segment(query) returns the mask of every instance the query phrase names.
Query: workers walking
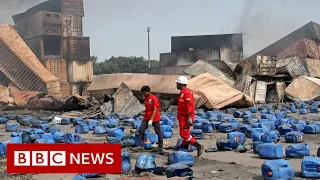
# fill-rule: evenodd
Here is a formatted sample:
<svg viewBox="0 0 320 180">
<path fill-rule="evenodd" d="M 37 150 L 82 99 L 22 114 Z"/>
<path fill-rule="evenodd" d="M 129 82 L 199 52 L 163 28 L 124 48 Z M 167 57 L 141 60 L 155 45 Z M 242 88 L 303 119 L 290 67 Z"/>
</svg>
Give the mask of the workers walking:
<svg viewBox="0 0 320 180">
<path fill-rule="evenodd" d="M 150 87 L 146 86 L 141 87 L 141 91 L 144 96 L 145 112 L 144 119 L 141 124 L 139 130 L 139 135 L 141 146 L 143 146 L 144 139 L 144 135 L 147 128 L 153 126 L 157 135 L 158 135 L 158 143 L 159 141 L 158 151 L 161 155 L 162 154 L 164 153 L 163 146 L 163 136 L 160 127 L 160 103 L 157 97 L 151 93 Z"/>
<path fill-rule="evenodd" d="M 201 156 L 203 152 L 204 147 L 193 137 L 190 134 L 190 127 L 193 126 L 195 111 L 194 99 L 192 91 L 186 87 L 188 83 L 188 79 L 186 77 L 182 76 L 176 80 L 177 85 L 177 89 L 181 90 L 178 100 L 178 108 L 177 117 L 179 124 L 179 129 L 181 138 L 183 139 L 181 147 L 185 149 L 188 149 L 189 144 L 193 145 L 197 150 L 197 156 Z"/>
</svg>

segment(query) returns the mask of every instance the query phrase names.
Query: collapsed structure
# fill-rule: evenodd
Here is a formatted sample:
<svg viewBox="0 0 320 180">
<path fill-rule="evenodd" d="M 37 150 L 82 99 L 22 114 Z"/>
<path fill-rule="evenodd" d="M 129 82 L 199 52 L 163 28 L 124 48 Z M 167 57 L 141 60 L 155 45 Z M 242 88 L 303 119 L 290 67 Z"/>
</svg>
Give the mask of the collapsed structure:
<svg viewBox="0 0 320 180">
<path fill-rule="evenodd" d="M 84 95 L 87 87 L 93 78 L 93 64 L 90 58 L 90 41 L 89 37 L 83 37 L 82 19 L 84 16 L 83 0 L 48 0 L 33 7 L 22 13 L 12 16 L 15 24 L 14 27 L 22 38 L 37 57 L 43 66 L 60 80 L 60 85 L 61 89 L 60 94 L 66 95 L 75 94 Z"/>
</svg>

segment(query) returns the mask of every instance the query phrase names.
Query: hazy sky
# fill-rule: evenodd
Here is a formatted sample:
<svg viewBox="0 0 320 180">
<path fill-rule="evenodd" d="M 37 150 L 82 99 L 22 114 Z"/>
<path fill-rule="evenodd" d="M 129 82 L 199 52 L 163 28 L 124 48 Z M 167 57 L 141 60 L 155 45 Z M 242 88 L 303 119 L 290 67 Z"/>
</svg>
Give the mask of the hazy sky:
<svg viewBox="0 0 320 180">
<path fill-rule="evenodd" d="M 84 35 L 91 37 L 91 54 L 99 57 L 99 62 L 112 56 L 143 56 L 147 58 L 147 34 L 146 30 L 147 26 L 151 26 L 151 59 L 159 59 L 159 53 L 166 52 L 170 52 L 171 45 L 170 40 L 170 36 L 189 35 L 216 34 L 225 33 L 237 33 L 242 32 L 244 41 L 244 52 L 245 56 L 251 55 L 310 21 L 320 23 L 320 0 L 157 0 L 84 0 L 85 13 L 84 22 Z M 0 0 L 0 23 L 13 23 L 11 15 L 24 11 L 34 5 L 43 0 Z"/>
</svg>

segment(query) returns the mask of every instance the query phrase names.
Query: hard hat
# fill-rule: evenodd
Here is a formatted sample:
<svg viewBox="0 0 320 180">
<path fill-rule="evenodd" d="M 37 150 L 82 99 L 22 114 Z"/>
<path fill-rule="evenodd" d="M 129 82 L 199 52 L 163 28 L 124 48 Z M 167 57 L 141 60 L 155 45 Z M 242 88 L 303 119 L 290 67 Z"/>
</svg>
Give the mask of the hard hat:
<svg viewBox="0 0 320 180">
<path fill-rule="evenodd" d="M 184 76 L 180 76 L 176 81 L 177 83 L 187 85 L 188 83 L 188 79 L 185 77 Z"/>
</svg>

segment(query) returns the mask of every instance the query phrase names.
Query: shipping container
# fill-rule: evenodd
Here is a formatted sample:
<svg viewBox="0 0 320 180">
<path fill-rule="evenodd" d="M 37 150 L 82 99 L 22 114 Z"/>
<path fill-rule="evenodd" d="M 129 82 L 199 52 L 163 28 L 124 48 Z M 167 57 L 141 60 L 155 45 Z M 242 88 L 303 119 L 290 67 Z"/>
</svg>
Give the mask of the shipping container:
<svg viewBox="0 0 320 180">
<path fill-rule="evenodd" d="M 264 56 L 257 56 L 258 72 L 257 74 L 260 76 L 272 76 L 276 75 L 276 60 L 273 60 L 272 57 Z"/>
<path fill-rule="evenodd" d="M 160 53 L 160 65 L 161 67 L 165 67 L 176 66 L 177 60 L 176 54 L 174 53 Z"/>
<path fill-rule="evenodd" d="M 72 94 L 71 93 L 70 84 L 67 82 L 60 82 L 60 94 L 64 96 L 68 96 Z"/>
<path fill-rule="evenodd" d="M 215 50 L 211 50 L 205 49 L 203 50 L 199 50 L 195 51 L 198 60 L 208 61 L 211 60 L 218 60 L 221 58 L 219 57 L 220 55 L 219 51 Z"/>
<path fill-rule="evenodd" d="M 285 82 L 276 82 L 276 84 L 277 98 L 278 102 L 283 102 L 285 96 L 285 92 L 286 86 Z"/>
<path fill-rule="evenodd" d="M 72 36 L 77 37 L 83 37 L 83 30 L 82 17 L 78 16 L 70 15 L 64 15 L 63 18 L 62 28 L 63 30 L 63 36 L 66 37 Z"/>
<path fill-rule="evenodd" d="M 266 103 L 267 86 L 267 83 L 263 81 L 257 81 L 256 89 L 255 98 L 255 103 L 261 104 Z"/>
<path fill-rule="evenodd" d="M 225 48 L 221 48 L 220 51 L 220 60 L 228 62 L 233 62 L 233 56 L 232 49 L 227 47 L 223 47 Z"/>
<path fill-rule="evenodd" d="M 71 61 L 90 61 L 90 38 L 88 37 L 82 37 L 84 38 L 76 37 L 68 37 L 67 48 L 68 46 L 68 60 Z"/>
<path fill-rule="evenodd" d="M 307 70 L 310 77 L 320 78 L 320 60 L 316 59 L 305 58 L 301 60 L 302 63 L 305 69 Z"/>
<path fill-rule="evenodd" d="M 84 16 L 83 0 L 49 0 L 32 7 L 26 11 L 22 13 L 18 14 L 12 16 L 13 19 L 15 24 L 16 24 L 26 19 L 27 19 L 37 13 L 43 11 L 53 12 L 60 13 L 68 15 L 72 15 L 77 16 L 84 17 Z"/>
<path fill-rule="evenodd" d="M 67 73 L 67 61 L 63 59 L 55 60 L 55 59 L 53 60 L 46 60 L 45 66 L 48 71 L 60 79 L 60 81 L 65 82 L 69 81 L 68 80 Z"/>
<path fill-rule="evenodd" d="M 40 36 L 49 35 L 62 36 L 62 14 L 60 13 L 48 12 L 42 11 L 21 22 L 14 25 L 14 27 L 18 32 L 21 37 L 25 40 L 27 40 Z"/>
<path fill-rule="evenodd" d="M 287 70 L 288 71 L 292 78 L 296 78 L 300 76 L 308 76 L 308 74 L 302 63 L 299 58 L 292 58 L 285 66 Z"/>
<path fill-rule="evenodd" d="M 69 82 L 73 83 L 84 82 L 92 82 L 93 76 L 93 62 L 91 61 L 69 61 L 68 64 L 68 78 Z"/>
<path fill-rule="evenodd" d="M 196 58 L 192 52 L 185 52 L 181 53 L 176 53 L 177 55 L 177 61 L 176 65 L 180 66 L 183 65 L 189 65 L 193 64 L 196 60 Z"/>
</svg>

